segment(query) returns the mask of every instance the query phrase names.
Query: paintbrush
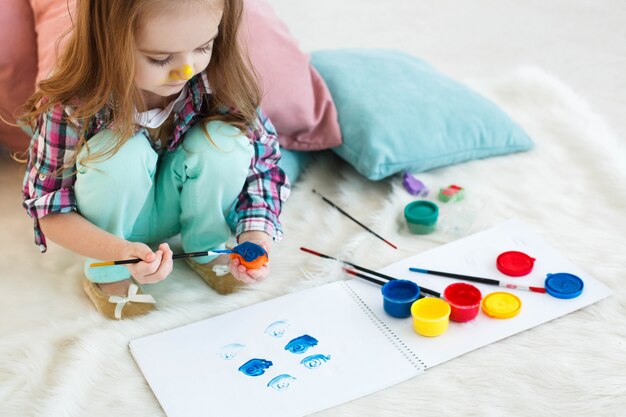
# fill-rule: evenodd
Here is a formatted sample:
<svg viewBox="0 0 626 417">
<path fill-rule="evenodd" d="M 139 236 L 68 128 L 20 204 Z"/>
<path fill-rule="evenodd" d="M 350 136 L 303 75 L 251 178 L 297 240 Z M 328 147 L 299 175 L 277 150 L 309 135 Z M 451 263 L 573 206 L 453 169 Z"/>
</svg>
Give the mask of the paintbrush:
<svg viewBox="0 0 626 417">
<path fill-rule="evenodd" d="M 470 276 L 452 273 L 410 267 L 409 270 L 415 272 L 453 278 L 461 280 L 498 286 L 511 289 L 530 291 L 540 293 L 547 293 L 544 287 L 527 286 L 509 283 L 493 279 Z"/>
<path fill-rule="evenodd" d="M 385 281 L 374 278 L 361 273 L 357 272 L 354 270 L 347 268 L 344 267 L 343 270 L 347 273 L 354 276 L 361 278 L 370 282 L 378 285 L 381 286 L 385 285 L 385 284 L 390 281 Z"/>
<path fill-rule="evenodd" d="M 390 281 L 385 281 L 379 280 L 361 273 L 355 271 L 351 269 L 347 268 L 344 267 L 343 270 L 347 273 L 349 274 L 363 279 L 378 285 L 382 287 L 384 285 Z M 422 299 L 425 295 L 421 294 L 417 297 Z"/>
<path fill-rule="evenodd" d="M 230 254 L 236 252 L 232 250 L 214 250 L 212 251 L 206 251 L 185 253 L 175 254 L 171 257 L 174 259 L 180 259 L 197 257 L 213 255 Z M 132 264 L 141 262 L 143 259 L 131 259 L 112 261 L 92 263 L 88 266 L 93 267 L 97 267 L 119 265 Z"/>
<path fill-rule="evenodd" d="M 301 247 L 300 249 L 305 252 L 327 259 L 333 260 L 352 267 L 356 269 L 378 277 L 383 278 L 389 281 L 398 279 L 369 269 L 368 269 L 355 264 L 332 257 L 312 250 L 307 248 Z M 428 294 L 432 295 L 436 297 L 440 297 L 441 295 L 439 292 L 420 286 L 421 291 Z"/>
<path fill-rule="evenodd" d="M 385 239 L 363 224 L 357 220 L 345 211 L 336 205 L 331 201 L 318 192 L 313 188 L 313 192 L 321 197 L 323 201 L 324 201 L 336 209 L 341 213 L 356 223 L 364 229 L 389 245 L 395 249 L 397 249 L 397 246 Z"/>
</svg>

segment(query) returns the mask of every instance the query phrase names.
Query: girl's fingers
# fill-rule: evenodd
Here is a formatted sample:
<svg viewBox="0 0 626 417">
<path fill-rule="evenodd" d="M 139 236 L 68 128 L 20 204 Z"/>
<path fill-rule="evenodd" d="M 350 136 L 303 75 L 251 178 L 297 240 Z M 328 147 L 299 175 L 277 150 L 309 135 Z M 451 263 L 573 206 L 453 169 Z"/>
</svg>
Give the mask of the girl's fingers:
<svg viewBox="0 0 626 417">
<path fill-rule="evenodd" d="M 134 266 L 130 267 L 132 274 L 138 282 L 143 283 L 152 283 L 154 278 L 150 276 L 155 273 L 158 269 L 161 263 L 163 257 L 163 253 L 161 250 L 157 250 L 155 254 L 155 259 L 151 262 L 140 262 Z"/>
<path fill-rule="evenodd" d="M 231 267 L 231 271 L 234 277 L 239 280 L 246 283 L 250 284 L 258 282 L 266 278 L 269 273 L 269 269 L 267 265 L 262 266 L 261 268 L 255 269 L 248 269 L 241 265 L 235 265 L 234 261 Z"/>
<path fill-rule="evenodd" d="M 246 268 L 241 265 L 236 258 L 231 260 L 230 267 L 230 271 L 234 278 L 245 283 L 250 284 L 255 282 L 255 280 L 248 276 L 245 272 Z"/>
<path fill-rule="evenodd" d="M 134 258 L 138 258 L 146 262 L 153 262 L 156 256 L 150 247 L 140 242 L 136 242 L 132 244 L 133 249 L 130 254 L 130 257 Z"/>
<path fill-rule="evenodd" d="M 168 244 L 167 243 L 163 243 L 159 245 L 159 249 L 163 251 L 164 253 L 168 251 L 172 252 Z"/>
<path fill-rule="evenodd" d="M 153 273 L 146 276 L 150 283 L 155 283 L 160 281 L 166 278 L 172 272 L 173 268 L 173 261 L 170 256 L 163 260 L 160 264 L 157 270 Z"/>
<path fill-rule="evenodd" d="M 160 245 L 160 249 L 163 253 L 161 261 L 156 271 L 152 275 L 152 277 L 159 281 L 164 279 L 172 272 L 173 268 L 173 258 L 172 260 L 173 253 L 168 244 L 164 243 Z"/>
<path fill-rule="evenodd" d="M 234 278 L 247 284 L 252 284 L 256 282 L 257 281 L 244 273 L 240 273 L 236 274 L 233 274 Z"/>
<path fill-rule="evenodd" d="M 258 269 L 251 269 L 247 271 L 248 275 L 257 281 L 260 281 L 267 277 L 268 273 L 268 267 L 264 266 Z"/>
<path fill-rule="evenodd" d="M 163 251 L 161 250 L 157 250 L 155 254 L 156 254 L 156 258 L 151 262 L 145 264 L 148 266 L 146 273 L 147 274 L 151 274 L 155 272 L 159 267 L 162 262 L 163 258 Z"/>
<path fill-rule="evenodd" d="M 172 260 L 173 252 L 167 243 L 162 243 L 159 248 L 163 251 L 163 260 Z"/>
</svg>

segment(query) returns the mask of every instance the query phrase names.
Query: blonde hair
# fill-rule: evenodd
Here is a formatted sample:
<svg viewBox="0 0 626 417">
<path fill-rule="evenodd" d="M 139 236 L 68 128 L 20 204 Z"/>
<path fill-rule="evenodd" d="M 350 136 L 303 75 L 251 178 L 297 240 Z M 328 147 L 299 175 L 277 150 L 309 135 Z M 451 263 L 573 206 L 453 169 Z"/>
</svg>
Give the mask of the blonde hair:
<svg viewBox="0 0 626 417">
<path fill-rule="evenodd" d="M 110 0 L 102 1 L 78 0 L 75 19 L 65 48 L 51 76 L 39 83 L 36 91 L 27 101 L 24 106 L 25 111 L 20 118 L 21 123 L 34 127 L 39 116 L 59 104 L 72 107 L 71 119 L 79 128 L 79 140 L 73 159 L 64 166 L 63 171 L 76 164 L 76 156 L 87 141 L 85 134 L 90 122 L 97 113 L 106 108 L 105 125 L 113 124 L 118 142 L 105 154 L 113 154 L 135 133 L 135 108 L 144 108 L 144 102 L 140 90 L 134 85 L 135 61 L 135 34 L 142 12 L 155 4 L 165 0 Z M 243 11 L 243 0 L 222 0 L 223 14 L 218 27 L 218 35 L 214 41 L 211 61 L 205 71 L 212 91 L 206 120 L 218 119 L 236 126 L 244 131 L 255 128 L 256 112 L 261 95 L 258 79 L 248 57 L 238 41 L 238 33 Z M 87 159 L 94 159 L 101 155 L 90 155 Z"/>
</svg>

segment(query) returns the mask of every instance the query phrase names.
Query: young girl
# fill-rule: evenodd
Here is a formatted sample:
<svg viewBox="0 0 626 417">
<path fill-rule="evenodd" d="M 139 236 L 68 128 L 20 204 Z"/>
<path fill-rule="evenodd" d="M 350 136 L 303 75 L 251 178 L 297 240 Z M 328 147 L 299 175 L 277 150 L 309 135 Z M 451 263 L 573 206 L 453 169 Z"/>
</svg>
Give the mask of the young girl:
<svg viewBox="0 0 626 417">
<path fill-rule="evenodd" d="M 281 239 L 282 232 L 278 217 L 289 192 L 288 180 L 277 164 L 280 157 L 276 133 L 270 122 L 258 108 L 260 98 L 259 87 L 236 39 L 244 0 L 79 0 L 71 36 L 52 76 L 39 84 L 39 90 L 28 100 L 24 119 L 34 130 L 24 182 L 24 205 L 35 224 L 35 239 L 42 252 L 46 250 L 46 237 L 86 258 L 83 288 L 98 310 L 108 318 L 132 317 L 152 310 L 154 299 L 132 283 L 149 284 L 163 280 L 173 271 L 172 251 L 164 240 L 180 233 L 184 252 L 223 249 L 230 234 L 229 224 L 235 227 L 238 242 L 251 241 L 264 247 L 269 253 L 271 240 Z M 216 291 L 227 294 L 240 285 L 261 280 L 269 275 L 269 265 L 252 271 L 224 256 L 199 258 L 187 263 Z M 88 267 L 95 260 L 112 260 L 139 257 L 139 263 L 126 266 Z M 146 243 L 160 243 L 154 252 Z"/>
</svg>

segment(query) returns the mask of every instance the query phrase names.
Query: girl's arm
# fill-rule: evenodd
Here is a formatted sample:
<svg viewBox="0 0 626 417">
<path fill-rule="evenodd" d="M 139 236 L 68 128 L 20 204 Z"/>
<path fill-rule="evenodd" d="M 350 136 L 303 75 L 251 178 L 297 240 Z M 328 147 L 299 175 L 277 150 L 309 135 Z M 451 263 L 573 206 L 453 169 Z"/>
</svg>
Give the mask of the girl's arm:
<svg viewBox="0 0 626 417">
<path fill-rule="evenodd" d="M 95 225 L 76 212 L 71 212 L 67 213 L 54 213 L 47 215 L 39 220 L 40 227 L 44 233 L 49 239 L 62 246 L 74 252 L 83 256 L 100 260 L 110 260 L 127 259 L 123 256 L 129 251 L 128 246 L 129 242 L 113 235 Z"/>
<path fill-rule="evenodd" d="M 269 119 L 258 109 L 259 116 L 258 121 L 260 126 L 252 134 L 252 142 L 255 154 L 250 166 L 249 173 L 244 186 L 238 198 L 236 208 L 238 220 L 236 232 L 239 241 L 242 241 L 241 237 L 251 232 L 263 232 L 268 235 L 271 240 L 281 240 L 283 233 L 279 218 L 283 205 L 290 193 L 290 186 L 284 171 L 277 165 L 280 158 L 280 152 L 277 134 Z"/>
<path fill-rule="evenodd" d="M 166 243 L 161 244 L 158 251 L 154 252 L 145 244 L 138 242 L 130 242 L 113 235 L 93 224 L 76 212 L 56 213 L 47 215 L 39 220 L 40 226 L 47 237 L 56 243 L 80 255 L 100 260 L 114 260 L 138 258 L 144 261 L 127 266 L 132 276 L 141 284 L 155 283 L 167 277 L 173 269 L 172 252 Z"/>
<path fill-rule="evenodd" d="M 35 241 L 43 252 L 46 248 L 46 233 L 55 242 L 81 255 L 102 260 L 112 260 L 132 258 L 138 258 L 144 261 L 127 267 L 132 275 L 139 283 L 150 283 L 162 280 L 171 272 L 173 265 L 171 257 L 172 253 L 167 244 L 161 244 L 156 254 L 146 244 L 129 242 L 114 236 L 92 224 L 76 212 L 76 201 L 73 190 L 75 181 L 74 168 L 67 168 L 78 144 L 80 127 L 69 122 L 65 106 L 58 104 L 39 117 L 31 144 L 23 187 L 24 207 L 34 221 Z"/>
<path fill-rule="evenodd" d="M 268 118 L 258 109 L 259 128 L 252 133 L 252 143 L 254 147 L 255 154 L 250 166 L 249 173 L 236 205 L 238 220 L 236 233 L 238 242 L 250 241 L 263 246 L 268 253 L 271 249 L 271 240 L 279 240 L 282 236 L 282 229 L 279 219 L 283 204 L 289 195 L 290 187 L 285 173 L 278 165 L 280 154 L 278 140 L 275 130 Z M 252 282 L 261 280 L 269 275 L 269 262 L 258 269 L 248 269 L 239 263 L 237 259 L 233 259 L 230 265 L 231 273 L 238 279 L 245 282 Z"/>
</svg>

